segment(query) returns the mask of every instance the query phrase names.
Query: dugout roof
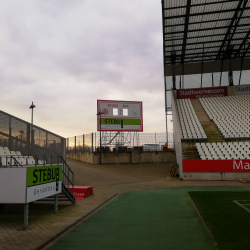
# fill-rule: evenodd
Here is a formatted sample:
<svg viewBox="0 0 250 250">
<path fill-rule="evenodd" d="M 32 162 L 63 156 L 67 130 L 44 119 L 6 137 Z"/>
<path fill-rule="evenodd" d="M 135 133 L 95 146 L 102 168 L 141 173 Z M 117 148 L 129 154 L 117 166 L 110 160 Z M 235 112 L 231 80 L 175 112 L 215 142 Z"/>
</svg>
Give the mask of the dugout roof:
<svg viewBox="0 0 250 250">
<path fill-rule="evenodd" d="M 206 73 L 219 72 L 234 70 L 250 70 L 250 0 L 162 0 L 163 37 L 165 76 Z"/>
</svg>

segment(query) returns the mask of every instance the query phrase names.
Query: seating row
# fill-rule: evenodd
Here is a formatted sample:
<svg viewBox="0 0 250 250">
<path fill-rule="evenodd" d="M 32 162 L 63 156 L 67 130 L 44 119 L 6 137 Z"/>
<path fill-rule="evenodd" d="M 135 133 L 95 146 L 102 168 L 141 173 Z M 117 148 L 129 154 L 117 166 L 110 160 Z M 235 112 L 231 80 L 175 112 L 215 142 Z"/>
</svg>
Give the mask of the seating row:
<svg viewBox="0 0 250 250">
<path fill-rule="evenodd" d="M 219 130 L 221 132 L 225 139 L 236 138 L 250 138 L 249 128 L 250 124 L 250 95 L 246 95 L 242 96 L 232 96 L 218 97 L 200 98 L 199 100 L 201 104 L 211 120 L 215 123 Z"/>
<path fill-rule="evenodd" d="M 181 128 L 182 132 L 182 139 L 207 139 L 207 137 L 202 127 L 194 110 L 191 102 L 190 99 L 178 99 L 177 102 L 177 106 L 180 123 Z"/>
<path fill-rule="evenodd" d="M 0 165 L 7 166 L 11 165 L 15 166 L 22 165 L 34 165 L 35 163 L 35 158 L 34 160 L 33 156 L 23 156 L 20 151 L 10 151 L 8 147 L 0 147 Z M 42 160 L 38 160 L 38 164 L 41 165 L 45 164 L 44 163 L 44 161 Z"/>
<path fill-rule="evenodd" d="M 203 160 L 210 160 L 229 159 L 250 159 L 250 143 L 248 142 L 233 142 L 235 143 L 229 142 L 224 142 L 222 143 L 196 143 L 196 147 L 200 157 Z"/>
</svg>

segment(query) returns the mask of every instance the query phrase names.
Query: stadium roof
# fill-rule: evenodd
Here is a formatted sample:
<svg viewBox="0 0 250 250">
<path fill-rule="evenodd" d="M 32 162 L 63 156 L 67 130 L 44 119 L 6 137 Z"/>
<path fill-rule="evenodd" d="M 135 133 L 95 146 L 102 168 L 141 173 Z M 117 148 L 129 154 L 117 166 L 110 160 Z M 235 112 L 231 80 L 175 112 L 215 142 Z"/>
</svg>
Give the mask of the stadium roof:
<svg viewBox="0 0 250 250">
<path fill-rule="evenodd" d="M 162 0 L 163 35 L 164 43 L 164 55 L 165 75 L 195 74 L 200 73 L 218 72 L 234 70 L 246 70 L 250 69 L 250 0 Z M 175 69 L 173 72 L 173 64 Z"/>
</svg>

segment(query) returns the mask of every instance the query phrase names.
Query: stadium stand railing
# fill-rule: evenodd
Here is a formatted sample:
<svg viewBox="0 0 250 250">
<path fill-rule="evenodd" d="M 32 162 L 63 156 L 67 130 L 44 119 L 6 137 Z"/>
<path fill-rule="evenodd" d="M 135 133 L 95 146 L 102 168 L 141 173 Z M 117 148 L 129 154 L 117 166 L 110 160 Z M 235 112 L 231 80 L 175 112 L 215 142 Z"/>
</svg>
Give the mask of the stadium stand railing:
<svg viewBox="0 0 250 250">
<path fill-rule="evenodd" d="M 43 155 L 62 156 L 64 159 L 66 155 L 65 152 L 66 139 L 62 137 L 44 129 L 13 116 L 2 111 L 0 111 L 0 147 L 8 147 L 10 151 L 20 151 L 22 155 L 28 156 Z"/>
</svg>

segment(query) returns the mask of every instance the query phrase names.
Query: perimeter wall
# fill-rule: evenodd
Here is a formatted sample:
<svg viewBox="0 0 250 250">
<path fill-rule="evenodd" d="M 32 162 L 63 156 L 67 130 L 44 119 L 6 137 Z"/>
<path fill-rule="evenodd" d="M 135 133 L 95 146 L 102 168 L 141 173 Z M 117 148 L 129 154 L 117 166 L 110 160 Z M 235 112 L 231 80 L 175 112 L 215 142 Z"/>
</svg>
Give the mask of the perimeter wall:
<svg viewBox="0 0 250 250">
<path fill-rule="evenodd" d="M 118 152 L 120 153 L 112 152 L 104 152 L 101 154 L 102 158 L 102 164 L 120 164 L 127 163 L 125 164 L 138 163 L 175 163 L 176 161 L 175 157 L 175 153 L 171 152 L 160 151 L 158 152 L 146 152 L 132 151 L 128 151 L 126 152 Z M 81 161 L 92 164 L 99 164 L 100 162 L 100 154 L 95 152 L 85 152 L 83 153 L 75 153 L 67 154 L 66 157 L 76 160 Z"/>
</svg>

